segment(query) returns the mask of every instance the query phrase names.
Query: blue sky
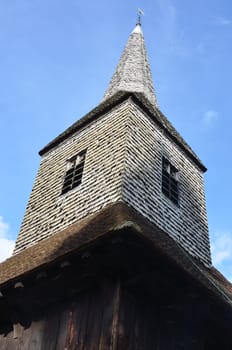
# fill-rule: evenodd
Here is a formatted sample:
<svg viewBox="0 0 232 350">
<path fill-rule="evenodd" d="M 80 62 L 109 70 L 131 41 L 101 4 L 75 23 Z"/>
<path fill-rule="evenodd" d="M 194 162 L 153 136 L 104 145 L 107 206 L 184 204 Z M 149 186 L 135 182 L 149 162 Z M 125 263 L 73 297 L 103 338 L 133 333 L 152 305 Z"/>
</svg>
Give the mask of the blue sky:
<svg viewBox="0 0 232 350">
<path fill-rule="evenodd" d="M 136 22 L 137 7 L 144 9 L 143 30 L 160 108 L 199 156 L 208 169 L 205 178 L 207 209 L 214 264 L 232 281 L 232 218 L 231 213 L 232 189 L 231 182 L 232 174 L 231 151 L 232 146 L 231 131 L 231 115 L 232 106 L 231 91 L 232 71 L 231 67 L 232 57 L 232 3 L 227 0 L 186 0 L 118 1 L 42 0 L 0 0 L 0 124 L 1 128 L 0 147 L 1 162 L 0 183 L 0 259 L 4 259 L 10 252 L 19 229 L 27 202 L 40 161 L 38 151 L 58 134 L 98 104 L 102 98 L 128 37 Z"/>
</svg>

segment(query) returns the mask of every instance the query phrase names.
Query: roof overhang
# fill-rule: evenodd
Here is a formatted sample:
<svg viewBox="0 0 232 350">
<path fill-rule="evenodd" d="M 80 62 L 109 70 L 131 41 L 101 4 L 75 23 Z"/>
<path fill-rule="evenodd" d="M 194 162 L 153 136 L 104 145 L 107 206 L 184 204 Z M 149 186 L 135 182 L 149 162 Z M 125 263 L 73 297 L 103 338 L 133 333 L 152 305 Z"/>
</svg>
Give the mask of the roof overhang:
<svg viewBox="0 0 232 350">
<path fill-rule="evenodd" d="M 141 108 L 162 131 L 181 148 L 192 161 L 199 167 L 201 171 L 205 172 L 207 169 L 200 160 L 190 147 L 184 140 L 168 120 L 162 113 L 159 109 L 149 102 L 147 98 L 141 93 L 135 92 L 119 91 L 109 98 L 100 104 L 83 117 L 76 122 L 38 152 L 42 156 L 76 133 L 80 131 L 88 125 L 94 122 L 99 118 L 120 104 L 129 99 L 130 99 Z"/>
<path fill-rule="evenodd" d="M 11 257 L 4 262 L 0 264 L 0 292 L 6 290 L 16 283 L 25 279 L 29 276 L 38 274 L 42 270 L 50 268 L 55 265 L 60 264 L 71 256 L 90 249 L 107 237 L 121 235 L 125 232 L 129 231 L 141 239 L 154 250 L 154 257 L 156 252 L 163 256 L 180 269 L 193 280 L 200 284 L 206 292 L 228 307 L 232 308 L 232 285 L 214 268 L 208 268 L 193 258 L 186 252 L 171 238 L 164 232 L 125 204 L 120 202 L 110 206 L 91 216 L 78 222 L 67 228 Z"/>
</svg>

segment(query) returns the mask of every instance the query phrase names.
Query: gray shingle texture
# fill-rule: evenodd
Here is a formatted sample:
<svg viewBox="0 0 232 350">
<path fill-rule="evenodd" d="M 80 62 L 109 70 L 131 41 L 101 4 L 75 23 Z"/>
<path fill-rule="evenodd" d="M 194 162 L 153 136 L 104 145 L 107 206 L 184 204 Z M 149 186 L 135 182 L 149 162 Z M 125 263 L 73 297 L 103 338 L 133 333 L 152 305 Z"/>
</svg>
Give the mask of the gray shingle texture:
<svg viewBox="0 0 232 350">
<path fill-rule="evenodd" d="M 108 98 L 115 94 L 116 92 L 121 91 L 140 92 L 144 94 L 149 100 L 153 104 L 157 107 L 157 101 L 153 85 L 151 72 L 146 52 L 145 44 L 141 27 L 138 23 L 137 25 L 131 34 L 120 59 L 118 65 L 107 90 L 104 96 L 103 101 Z"/>
<path fill-rule="evenodd" d="M 207 265 L 211 264 L 209 239 L 204 190 L 203 175 L 201 171 L 170 138 L 166 136 L 144 112 L 136 104 L 132 102 L 130 106 L 130 110 L 127 120 L 127 137 L 125 161 L 125 165 L 123 175 L 123 200 L 165 231 L 192 255 L 198 258 Z M 178 170 L 180 199 L 178 207 L 172 203 L 162 192 L 162 156 L 170 160 L 171 164 Z"/>
<path fill-rule="evenodd" d="M 121 199 L 121 174 L 123 169 L 126 135 L 125 122 L 127 117 L 128 101 L 100 118 L 93 124 L 88 125 L 78 133 L 69 138 L 42 157 L 41 163 L 29 201 L 23 222 L 16 244 L 15 253 L 36 242 L 48 237 L 53 233 L 90 214 L 99 210 L 109 204 Z M 87 149 L 86 157 L 81 185 L 61 196 L 61 191 L 66 169 L 66 160 L 77 154 L 84 149 Z"/>
<path fill-rule="evenodd" d="M 46 153 L 42 158 L 41 164 L 28 205 L 16 246 L 15 253 L 41 240 L 114 202 L 124 201 L 162 229 L 191 254 L 207 265 L 211 265 L 202 173 L 200 169 L 185 153 L 179 146 L 175 144 L 135 102 L 129 98 L 100 117 L 93 123 L 87 125 Z M 179 207 L 172 204 L 169 199 L 162 195 L 161 186 L 162 160 L 164 154 L 180 172 L 180 203 Z M 61 196 L 62 185 L 65 172 L 66 160 L 87 148 L 87 152 L 82 181 L 80 186 Z"/>
</svg>

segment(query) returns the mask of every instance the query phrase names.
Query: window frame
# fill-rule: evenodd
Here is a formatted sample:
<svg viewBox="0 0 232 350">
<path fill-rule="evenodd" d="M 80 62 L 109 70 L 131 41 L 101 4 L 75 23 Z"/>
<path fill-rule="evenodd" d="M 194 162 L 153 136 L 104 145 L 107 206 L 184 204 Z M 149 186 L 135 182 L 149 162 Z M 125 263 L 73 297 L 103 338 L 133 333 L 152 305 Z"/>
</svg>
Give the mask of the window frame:
<svg viewBox="0 0 232 350">
<path fill-rule="evenodd" d="M 179 206 L 180 195 L 179 190 L 179 173 L 178 169 L 175 168 L 167 158 L 163 156 L 162 159 L 162 185 L 161 183 L 162 192 L 174 205 Z"/>
<path fill-rule="evenodd" d="M 73 156 L 66 161 L 66 171 L 63 180 L 61 195 L 63 195 L 76 188 L 79 187 L 82 182 L 83 175 L 85 163 L 87 149 L 86 149 Z"/>
</svg>

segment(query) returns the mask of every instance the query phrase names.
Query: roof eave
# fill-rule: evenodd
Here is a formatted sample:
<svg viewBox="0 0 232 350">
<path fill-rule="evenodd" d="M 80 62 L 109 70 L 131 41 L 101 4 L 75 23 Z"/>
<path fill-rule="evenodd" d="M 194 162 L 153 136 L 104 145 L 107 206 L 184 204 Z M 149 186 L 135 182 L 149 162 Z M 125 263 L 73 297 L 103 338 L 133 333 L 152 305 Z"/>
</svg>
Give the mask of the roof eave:
<svg viewBox="0 0 232 350">
<path fill-rule="evenodd" d="M 192 160 L 200 169 L 204 173 L 207 169 L 204 165 L 176 130 L 158 108 L 151 104 L 148 100 L 142 93 L 124 91 L 120 91 L 100 104 L 72 125 L 52 141 L 39 151 L 39 155 L 42 156 L 52 149 L 57 146 L 75 133 L 79 131 L 89 124 L 93 122 L 101 116 L 108 112 L 121 103 L 130 98 L 147 114 L 148 114 L 151 119 L 181 148 Z"/>
<path fill-rule="evenodd" d="M 164 232 L 146 219 L 141 216 L 138 212 L 124 204 L 120 202 L 107 207 L 91 217 L 74 224 L 69 228 L 57 233 L 51 237 L 32 246 L 12 257 L 1 264 L 0 289 L 4 290 L 17 281 L 22 280 L 28 276 L 38 271 L 56 263 L 70 255 L 84 249 L 97 240 L 107 236 L 112 232 L 116 233 L 122 230 L 130 228 L 140 237 L 142 237 L 156 249 L 170 259 L 189 275 L 197 281 L 209 291 L 212 295 L 216 296 L 226 305 L 232 309 L 232 285 L 222 276 L 218 277 L 216 271 L 213 267 L 208 268 L 198 261 L 193 258 L 186 252 L 170 237 Z M 34 254 L 41 250 L 41 254 L 37 255 L 36 259 Z M 34 265 L 28 262 L 32 256 Z M 26 265 L 25 268 L 22 267 L 23 261 Z M 10 277 L 7 278 L 7 270 Z M 5 276 L 4 269 L 7 269 Z M 49 250 L 49 255 L 45 250 Z"/>
</svg>

